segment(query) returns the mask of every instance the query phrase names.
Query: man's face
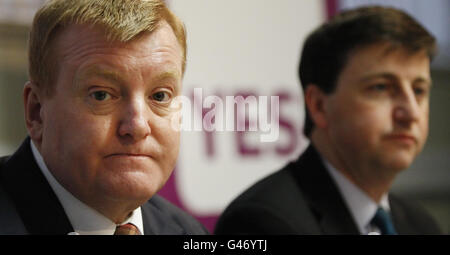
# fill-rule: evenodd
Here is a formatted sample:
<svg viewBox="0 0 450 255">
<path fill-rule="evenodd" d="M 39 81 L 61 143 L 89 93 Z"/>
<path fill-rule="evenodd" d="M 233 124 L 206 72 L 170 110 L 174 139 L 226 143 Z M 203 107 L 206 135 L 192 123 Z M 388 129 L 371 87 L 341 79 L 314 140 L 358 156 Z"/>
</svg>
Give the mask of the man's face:
<svg viewBox="0 0 450 255">
<path fill-rule="evenodd" d="M 42 143 L 40 147 L 44 160 L 55 177 L 66 189 L 91 206 L 99 207 L 103 203 L 144 202 L 159 190 L 167 180 L 175 165 L 179 147 L 179 133 L 171 127 L 171 118 L 175 113 L 170 108 L 173 98 L 181 93 L 181 77 L 182 51 L 169 25 L 163 22 L 159 28 L 150 34 L 143 34 L 129 43 L 107 42 L 103 30 L 82 25 L 72 25 L 64 30 L 55 42 L 56 60 L 59 65 L 54 94 L 43 102 L 41 113 L 43 124 Z"/>
<path fill-rule="evenodd" d="M 407 168 L 423 147 L 427 136 L 428 128 L 429 97 L 431 82 L 429 68 L 429 59 L 425 51 L 413 54 L 401 49 L 388 51 L 388 44 L 378 44 L 357 50 L 350 56 L 338 79 L 335 92 L 328 96 L 325 103 L 327 111 L 327 132 L 333 147 L 343 162 L 348 171 L 363 171 L 360 169 L 374 168 L 380 170 L 379 175 L 384 171 L 401 170 Z"/>
</svg>

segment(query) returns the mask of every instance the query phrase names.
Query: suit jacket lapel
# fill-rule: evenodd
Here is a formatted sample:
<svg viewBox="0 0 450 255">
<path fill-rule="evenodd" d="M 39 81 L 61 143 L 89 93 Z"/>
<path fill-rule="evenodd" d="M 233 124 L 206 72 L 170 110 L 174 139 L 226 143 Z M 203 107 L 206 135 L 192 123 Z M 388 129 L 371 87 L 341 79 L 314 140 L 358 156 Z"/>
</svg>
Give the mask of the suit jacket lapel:
<svg viewBox="0 0 450 255">
<path fill-rule="evenodd" d="M 173 219 L 168 216 L 164 214 L 157 208 L 152 204 L 152 198 L 150 201 L 141 206 L 143 220 L 144 234 L 147 235 L 186 235 L 185 231 L 179 226 L 173 223 Z"/>
<path fill-rule="evenodd" d="M 389 201 L 390 211 L 393 223 L 396 230 L 398 234 L 421 234 L 421 232 L 415 229 L 414 224 L 408 223 L 407 218 L 408 220 L 407 212 L 400 206 L 398 201 L 395 195 L 390 194 L 389 197 Z"/>
<path fill-rule="evenodd" d="M 1 181 L 6 193 L 10 196 L 26 228 L 30 234 L 65 234 L 74 231 L 58 199 L 40 170 L 32 154 L 30 144 L 30 140 L 28 137 L 16 152 L 6 163 L 1 173 L 2 176 Z"/>
<path fill-rule="evenodd" d="M 293 172 L 305 197 L 313 211 L 324 234 L 359 234 L 359 231 L 336 185 L 328 173 L 319 155 L 311 144 L 303 155 L 299 159 Z"/>
</svg>

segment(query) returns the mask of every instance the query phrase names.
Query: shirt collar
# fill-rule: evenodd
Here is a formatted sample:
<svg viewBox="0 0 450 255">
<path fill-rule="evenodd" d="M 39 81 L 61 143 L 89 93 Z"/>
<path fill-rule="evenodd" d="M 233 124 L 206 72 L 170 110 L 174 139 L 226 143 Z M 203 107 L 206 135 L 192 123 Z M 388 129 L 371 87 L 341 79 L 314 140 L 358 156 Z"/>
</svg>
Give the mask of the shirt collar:
<svg viewBox="0 0 450 255">
<path fill-rule="evenodd" d="M 363 191 L 349 180 L 326 160 L 323 157 L 322 159 L 326 168 L 335 182 L 356 223 L 361 234 L 368 234 L 371 230 L 370 222 L 376 212 L 378 207 L 381 206 L 384 210 L 389 211 L 388 195 L 384 194 L 381 199 L 379 205 L 374 201 Z"/>
<path fill-rule="evenodd" d="M 94 209 L 85 204 L 74 196 L 68 191 L 56 180 L 47 167 L 40 153 L 37 149 L 31 140 L 31 147 L 33 155 L 40 169 L 49 183 L 62 205 L 68 218 L 74 229 L 75 233 L 70 234 L 91 235 L 111 235 L 115 232 L 116 224 L 106 217 Z M 131 223 L 137 227 L 141 233 L 144 233 L 143 228 L 142 216 L 140 206 L 134 210 L 129 218 L 119 225 L 127 223 Z"/>
</svg>

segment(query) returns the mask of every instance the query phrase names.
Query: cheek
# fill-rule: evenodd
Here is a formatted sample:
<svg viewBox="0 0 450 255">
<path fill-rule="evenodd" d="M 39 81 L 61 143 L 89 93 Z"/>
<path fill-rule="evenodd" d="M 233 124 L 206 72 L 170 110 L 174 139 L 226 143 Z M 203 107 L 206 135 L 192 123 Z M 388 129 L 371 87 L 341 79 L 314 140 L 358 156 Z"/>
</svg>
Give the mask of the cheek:
<svg viewBox="0 0 450 255">
<path fill-rule="evenodd" d="M 98 149 L 106 146 L 107 140 L 106 138 L 110 135 L 111 130 L 110 127 L 111 121 L 79 110 L 74 110 L 78 107 L 74 107 L 70 109 L 54 116 L 49 132 L 53 132 L 53 143 L 58 144 L 57 148 L 53 148 L 68 160 L 81 161 L 76 164 L 87 164 L 92 163 L 93 160 L 99 153 Z"/>
<path fill-rule="evenodd" d="M 370 106 L 366 107 L 362 107 L 354 111 L 354 121 L 356 129 L 361 131 L 363 134 L 369 138 L 374 136 L 376 137 L 380 136 L 389 131 L 392 127 L 392 120 L 391 113 L 390 109 L 384 109 L 380 106 Z"/>
<path fill-rule="evenodd" d="M 162 150 L 163 160 L 164 164 L 167 164 L 166 168 L 174 168 L 176 160 L 178 156 L 179 148 L 180 136 L 180 132 L 172 127 L 170 121 L 165 118 L 160 120 L 159 120 L 155 131 L 153 134 L 157 140 L 160 145 Z M 167 169 L 170 171 L 171 169 Z"/>
<path fill-rule="evenodd" d="M 331 132 L 333 136 L 341 140 L 346 143 L 359 144 L 359 146 L 367 146 L 368 143 L 376 143 L 382 135 L 392 128 L 391 114 L 389 110 L 384 108 L 379 105 L 373 105 L 365 103 L 347 101 L 346 103 L 342 104 L 331 113 L 329 124 L 329 132 Z"/>
<path fill-rule="evenodd" d="M 422 142 L 422 147 L 425 142 L 427 138 L 429 129 L 429 120 L 428 109 L 425 109 L 420 117 L 419 124 L 418 123 L 419 128 L 419 132 L 420 138 Z"/>
<path fill-rule="evenodd" d="M 42 154 L 47 165 L 59 182 L 63 183 L 67 187 L 74 183 L 89 182 L 94 174 L 91 170 L 96 168 L 99 163 L 98 158 L 98 143 L 102 142 L 102 134 L 107 133 L 105 129 L 103 132 L 98 132 L 105 125 L 99 125 L 89 118 L 87 114 L 75 111 L 76 107 L 66 107 L 62 104 L 58 104 L 52 107 L 53 110 L 48 112 L 45 119 L 45 128 L 42 143 Z"/>
</svg>

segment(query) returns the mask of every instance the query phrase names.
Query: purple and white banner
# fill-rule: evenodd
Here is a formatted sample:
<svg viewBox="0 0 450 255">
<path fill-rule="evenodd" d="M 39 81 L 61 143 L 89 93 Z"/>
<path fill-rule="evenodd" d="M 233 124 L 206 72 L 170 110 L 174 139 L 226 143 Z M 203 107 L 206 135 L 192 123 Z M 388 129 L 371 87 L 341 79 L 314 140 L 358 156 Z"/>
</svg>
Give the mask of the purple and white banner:
<svg viewBox="0 0 450 255">
<path fill-rule="evenodd" d="M 198 218 L 212 231 L 216 218 L 233 199 L 253 183 L 283 167 L 287 162 L 298 157 L 309 142 L 302 135 L 304 112 L 304 105 L 297 73 L 298 64 L 303 41 L 307 34 L 325 20 L 325 2 L 312 0 L 306 1 L 287 0 L 273 1 L 248 0 L 244 1 L 170 0 L 170 8 L 186 23 L 188 43 L 187 68 L 183 83 L 184 94 L 187 98 L 187 108 L 183 108 L 183 124 L 180 154 L 176 170 L 164 189 L 160 193 Z"/>
</svg>

